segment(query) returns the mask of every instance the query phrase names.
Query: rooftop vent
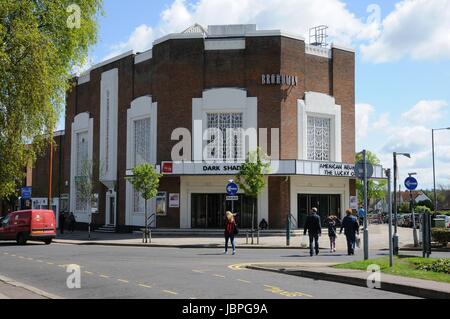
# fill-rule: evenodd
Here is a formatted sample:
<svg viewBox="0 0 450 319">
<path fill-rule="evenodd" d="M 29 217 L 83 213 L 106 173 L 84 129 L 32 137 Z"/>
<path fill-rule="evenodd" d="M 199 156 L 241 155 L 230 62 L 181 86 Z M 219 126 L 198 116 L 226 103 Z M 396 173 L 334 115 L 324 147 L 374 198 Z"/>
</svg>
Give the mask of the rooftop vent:
<svg viewBox="0 0 450 319">
<path fill-rule="evenodd" d="M 324 25 L 320 25 L 309 30 L 310 45 L 315 46 L 321 47 L 325 47 L 329 46 L 327 41 L 328 37 L 327 32 L 328 26 Z"/>
<path fill-rule="evenodd" d="M 200 33 L 204 35 L 205 36 L 207 35 L 207 31 L 199 24 L 195 23 L 195 24 L 191 26 L 182 32 L 183 33 L 185 34 L 190 33 Z"/>
</svg>

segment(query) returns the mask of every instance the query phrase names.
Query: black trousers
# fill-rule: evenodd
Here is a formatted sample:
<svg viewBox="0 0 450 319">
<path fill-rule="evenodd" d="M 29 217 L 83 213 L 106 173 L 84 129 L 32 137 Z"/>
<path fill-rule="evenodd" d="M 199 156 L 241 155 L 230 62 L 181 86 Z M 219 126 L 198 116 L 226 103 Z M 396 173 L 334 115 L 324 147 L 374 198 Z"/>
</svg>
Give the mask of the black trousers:
<svg viewBox="0 0 450 319">
<path fill-rule="evenodd" d="M 314 250 L 316 254 L 319 254 L 319 234 L 309 234 L 310 248 L 310 254 L 311 256 L 314 255 Z"/>
</svg>

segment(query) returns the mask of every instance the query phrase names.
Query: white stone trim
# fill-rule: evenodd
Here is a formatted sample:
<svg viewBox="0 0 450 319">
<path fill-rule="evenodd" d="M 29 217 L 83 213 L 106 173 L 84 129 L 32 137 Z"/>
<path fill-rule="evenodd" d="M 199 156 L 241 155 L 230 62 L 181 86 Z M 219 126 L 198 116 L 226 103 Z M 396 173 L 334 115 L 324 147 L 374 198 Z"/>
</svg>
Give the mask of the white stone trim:
<svg viewBox="0 0 450 319">
<path fill-rule="evenodd" d="M 102 67 L 106 65 L 122 59 L 129 56 L 134 54 L 134 52 L 133 50 L 129 50 L 129 51 L 106 60 L 94 65 L 89 69 L 92 70 Z"/>
<path fill-rule="evenodd" d="M 78 133 L 88 132 L 88 161 L 92 163 L 93 155 L 93 142 L 94 120 L 90 117 L 89 113 L 81 113 L 75 116 L 73 124 L 72 122 L 71 143 L 71 164 L 70 168 L 71 172 L 70 177 L 70 211 L 73 212 L 76 217 L 77 221 L 84 223 L 89 223 L 89 212 L 83 212 L 75 210 L 76 206 L 75 201 L 76 201 L 75 190 L 76 159 L 76 144 L 77 140 L 76 137 Z"/>
<path fill-rule="evenodd" d="M 332 48 L 341 50 L 355 53 L 357 51 L 353 48 L 351 48 L 340 45 L 333 43 L 331 44 L 331 48 Z"/>
<path fill-rule="evenodd" d="M 206 143 L 203 139 L 203 133 L 206 129 L 207 117 L 207 113 L 216 112 L 236 112 L 243 113 L 243 129 L 246 130 L 250 128 L 258 129 L 257 97 L 247 97 L 247 91 L 243 89 L 231 88 L 219 88 L 205 91 L 204 90 L 202 98 L 194 98 L 192 104 L 192 118 L 193 136 L 192 134 L 193 150 L 192 154 L 194 161 L 203 161 L 203 149 Z M 199 121 L 202 123 L 202 131 L 198 130 L 195 123 Z M 250 151 L 256 149 L 257 145 L 245 145 Z"/>
<path fill-rule="evenodd" d="M 180 229 L 191 229 L 191 195 L 195 193 L 204 194 L 224 194 L 226 186 L 229 180 L 234 178 L 234 176 L 204 176 L 200 177 L 190 176 L 184 176 L 180 177 Z M 258 222 L 264 218 L 269 222 L 268 203 L 268 183 L 258 198 L 257 203 L 257 210 L 258 214 L 257 219 Z M 238 194 L 243 194 L 241 189 Z"/>
<path fill-rule="evenodd" d="M 153 46 L 154 46 L 169 40 L 180 39 L 203 39 L 204 37 L 205 36 L 201 33 L 171 33 L 173 34 L 169 34 L 158 39 L 153 42 Z"/>
<path fill-rule="evenodd" d="M 220 50 L 242 50 L 246 48 L 246 43 L 245 39 L 205 39 L 205 51 Z"/>
<path fill-rule="evenodd" d="M 308 160 L 307 155 L 307 116 L 313 116 L 329 118 L 331 121 L 331 147 L 330 162 L 341 162 L 342 158 L 342 142 L 341 138 L 342 134 L 341 123 L 341 106 L 335 104 L 335 98 L 325 94 L 314 92 L 305 92 L 305 100 L 298 100 L 298 122 L 297 126 L 298 132 L 298 160 Z"/>
<path fill-rule="evenodd" d="M 341 195 L 341 214 L 340 218 L 344 218 L 345 210 L 349 207 L 350 201 L 350 179 L 347 179 L 332 177 L 297 176 L 290 176 L 290 201 L 291 213 L 297 220 L 298 212 L 298 194 L 320 194 Z"/>
<path fill-rule="evenodd" d="M 138 64 L 151 59 L 153 58 L 153 53 L 151 49 L 149 50 L 136 55 L 135 58 L 135 64 Z"/>
<path fill-rule="evenodd" d="M 80 85 L 90 82 L 90 71 L 88 71 L 80 75 L 78 79 L 77 84 Z"/>
<path fill-rule="evenodd" d="M 331 59 L 332 57 L 332 52 L 330 49 L 322 47 L 309 45 L 307 44 L 305 47 L 305 53 L 308 54 L 326 58 Z"/>
<path fill-rule="evenodd" d="M 131 106 L 127 112 L 127 143 L 126 148 L 127 154 L 126 158 L 127 170 L 133 169 L 134 157 L 134 121 L 150 117 L 151 121 L 151 145 L 150 149 L 151 155 L 151 164 L 155 165 L 157 160 L 157 103 L 152 101 L 152 96 L 143 96 L 132 101 Z M 133 199 L 132 185 L 128 182 L 126 182 L 126 219 L 125 224 L 131 226 L 144 226 L 144 213 L 136 213 L 132 212 L 133 208 L 134 198 Z M 156 208 L 156 199 L 148 201 L 148 208 L 151 212 L 155 210 L 151 208 Z"/>
<path fill-rule="evenodd" d="M 248 32 L 246 33 L 246 37 L 263 37 L 276 36 L 280 36 L 294 39 L 302 41 L 305 41 L 305 38 L 303 36 L 296 34 L 287 32 L 280 30 L 257 30 L 259 31 Z"/>
<path fill-rule="evenodd" d="M 114 189 L 117 179 L 117 156 L 118 120 L 118 109 L 119 87 L 119 76 L 118 69 L 116 68 L 103 73 L 101 74 L 100 106 L 100 146 L 99 177 L 99 181 L 103 183 L 108 189 Z M 108 98 L 109 100 L 109 113 L 108 110 Z"/>
</svg>

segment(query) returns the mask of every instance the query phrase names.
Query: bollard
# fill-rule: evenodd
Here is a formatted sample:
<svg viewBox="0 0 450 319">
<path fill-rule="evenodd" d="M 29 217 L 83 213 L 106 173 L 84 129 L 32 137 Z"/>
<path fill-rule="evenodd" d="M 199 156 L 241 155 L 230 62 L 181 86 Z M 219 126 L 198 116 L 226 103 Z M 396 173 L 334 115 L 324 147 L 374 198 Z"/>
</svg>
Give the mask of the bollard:
<svg viewBox="0 0 450 319">
<path fill-rule="evenodd" d="M 246 243 L 248 246 L 248 241 L 249 237 L 248 234 L 248 230 L 246 233 Z"/>
<path fill-rule="evenodd" d="M 257 245 L 259 245 L 260 241 L 260 231 L 258 227 L 257 234 Z"/>
<path fill-rule="evenodd" d="M 287 216 L 286 225 L 287 225 L 286 228 L 286 245 L 289 246 L 290 246 L 290 223 L 289 216 Z"/>
</svg>

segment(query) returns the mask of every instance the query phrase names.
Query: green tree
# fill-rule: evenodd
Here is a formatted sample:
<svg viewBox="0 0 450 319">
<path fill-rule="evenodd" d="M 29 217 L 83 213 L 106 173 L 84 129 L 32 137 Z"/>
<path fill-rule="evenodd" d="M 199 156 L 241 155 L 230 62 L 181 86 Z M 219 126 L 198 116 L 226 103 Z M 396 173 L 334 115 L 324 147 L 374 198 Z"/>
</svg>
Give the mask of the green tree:
<svg viewBox="0 0 450 319">
<path fill-rule="evenodd" d="M 102 0 L 1 0 L 0 5 L 0 162 L 0 198 L 9 197 L 14 194 L 24 175 L 24 167 L 35 161 L 49 143 L 53 141 L 53 133 L 64 102 L 65 95 L 70 86 L 70 78 L 74 68 L 85 63 L 89 47 L 96 42 L 97 32 L 97 14 L 101 11 Z"/>
<path fill-rule="evenodd" d="M 132 171 L 133 176 L 127 178 L 137 192 L 139 192 L 145 201 L 145 243 L 149 242 L 148 241 L 148 222 L 147 201 L 157 196 L 159 186 L 159 182 L 162 175 L 156 172 L 155 168 L 151 165 L 147 163 L 135 167 Z"/>
<path fill-rule="evenodd" d="M 372 199 L 375 204 L 377 200 L 385 199 L 386 194 L 387 190 L 387 181 L 383 180 L 368 179 L 367 187 L 368 201 L 368 207 L 370 207 Z M 367 151 L 366 156 L 368 163 L 374 165 L 380 165 L 380 161 L 376 155 L 376 154 L 370 151 Z M 357 190 L 358 194 L 359 202 L 362 202 L 364 198 L 364 188 L 363 184 L 364 184 L 362 180 L 358 179 L 356 183 Z M 356 163 L 363 160 L 361 152 L 356 157 Z"/>
<path fill-rule="evenodd" d="M 270 166 L 269 158 L 259 147 L 256 151 L 250 152 L 247 159 L 245 163 L 241 165 L 241 169 L 236 177 L 237 183 L 247 196 L 252 197 L 252 245 L 253 243 L 253 234 L 255 218 L 255 203 L 258 196 L 265 187 L 266 183 L 265 175 L 269 174 Z"/>
</svg>

